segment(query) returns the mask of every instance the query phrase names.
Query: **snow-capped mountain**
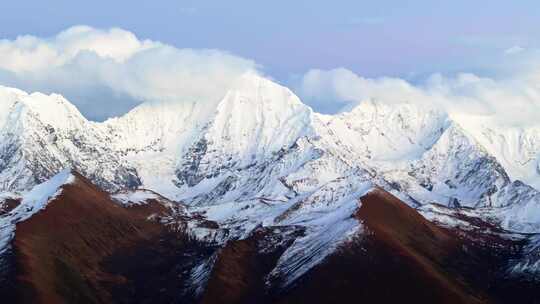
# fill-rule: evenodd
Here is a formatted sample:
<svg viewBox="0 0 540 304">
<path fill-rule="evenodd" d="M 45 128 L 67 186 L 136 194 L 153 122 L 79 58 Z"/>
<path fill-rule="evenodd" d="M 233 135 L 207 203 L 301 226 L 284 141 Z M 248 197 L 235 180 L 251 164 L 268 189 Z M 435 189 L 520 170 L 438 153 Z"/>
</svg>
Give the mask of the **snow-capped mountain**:
<svg viewBox="0 0 540 304">
<path fill-rule="evenodd" d="M 341 245 L 364 228 L 354 217 L 359 198 L 375 188 L 391 193 L 412 207 L 422 209 L 435 203 L 458 210 L 465 207 L 479 211 L 476 217 L 517 233 L 540 233 L 540 204 L 538 158 L 540 147 L 540 133 L 534 129 L 506 129 L 491 121 L 479 123 L 468 118 L 454 117 L 438 109 L 407 103 L 386 104 L 375 101 L 364 101 L 348 112 L 332 115 L 315 113 L 288 89 L 260 76 L 251 73 L 242 76 L 218 103 L 166 102 L 144 103 L 123 116 L 99 123 L 86 120 L 73 105 L 59 95 L 28 94 L 19 90 L 0 87 L 0 191 L 22 196 L 36 185 L 46 181 L 64 168 L 73 168 L 107 191 L 143 188 L 157 192 L 173 201 L 182 201 L 194 212 L 214 221 L 227 231 L 226 238 L 237 240 L 249 238 L 262 227 L 280 227 L 294 235 L 266 279 L 268 284 L 279 281 L 285 288 L 333 253 Z"/>
<path fill-rule="evenodd" d="M 490 117 L 480 116 L 463 117 L 462 115 L 455 118 L 463 127 L 478 140 L 479 143 L 497 159 L 509 174 L 511 176 L 537 188 L 540 176 L 538 166 L 538 161 L 540 150 L 540 143 L 539 141 L 540 129 L 539 125 L 500 125 Z"/>
<path fill-rule="evenodd" d="M 440 110 L 410 103 L 384 104 L 373 101 L 363 102 L 348 112 L 331 116 L 315 113 L 288 89 L 255 74 L 245 74 L 227 93 L 217 106 L 208 108 L 209 103 L 144 103 L 123 116 L 100 123 L 87 121 L 73 105 L 59 95 L 30 94 L 14 89 L 2 88 L 1 147 L 0 185 L 4 191 L 22 191 L 50 177 L 65 167 L 72 167 L 108 190 L 143 187 L 155 190 L 168 196 L 207 205 L 262 197 L 273 200 L 286 200 L 305 195 L 336 180 L 369 176 L 376 184 L 398 192 L 415 204 L 436 203 L 474 207 L 504 206 L 533 197 L 537 167 L 535 158 L 539 150 L 534 129 L 505 129 L 495 126 L 488 127 L 487 121 L 471 123 L 471 119 L 454 119 Z M 516 180 L 531 181 L 532 188 L 523 198 L 499 199 L 498 191 L 521 193 L 525 191 L 509 190 Z"/>
<path fill-rule="evenodd" d="M 72 167 L 90 177 L 99 185 L 111 190 L 127 187 L 132 188 L 139 186 L 140 182 L 135 170 L 107 145 L 107 136 L 97 128 L 94 123 L 87 121 L 75 107 L 61 96 L 54 94 L 49 96 L 38 93 L 30 94 L 17 90 L 5 88 L 0 88 L 2 98 L 0 124 L 0 182 L 2 190 L 24 190 L 48 179 L 61 170 L 67 167 Z"/>
</svg>

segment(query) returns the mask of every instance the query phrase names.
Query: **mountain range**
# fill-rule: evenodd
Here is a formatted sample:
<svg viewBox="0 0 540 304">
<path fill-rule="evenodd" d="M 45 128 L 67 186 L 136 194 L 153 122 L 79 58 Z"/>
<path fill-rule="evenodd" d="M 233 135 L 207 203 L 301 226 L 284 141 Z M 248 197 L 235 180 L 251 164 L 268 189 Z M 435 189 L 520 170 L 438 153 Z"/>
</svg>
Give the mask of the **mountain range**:
<svg viewBox="0 0 540 304">
<path fill-rule="evenodd" d="M 391 104 L 369 99 L 342 113 L 326 115 L 314 112 L 290 90 L 257 74 L 249 73 L 239 78 L 219 102 L 145 102 L 122 116 L 99 122 L 89 121 L 68 100 L 57 94 L 26 93 L 17 89 L 0 87 L 0 277 L 2 298 L 25 303 L 266 303 L 326 303 L 338 301 L 448 303 L 504 303 L 519 300 L 526 304 L 540 301 L 536 291 L 540 285 L 540 126 L 507 126 L 485 115 L 453 115 L 435 107 L 400 99 Z"/>
</svg>

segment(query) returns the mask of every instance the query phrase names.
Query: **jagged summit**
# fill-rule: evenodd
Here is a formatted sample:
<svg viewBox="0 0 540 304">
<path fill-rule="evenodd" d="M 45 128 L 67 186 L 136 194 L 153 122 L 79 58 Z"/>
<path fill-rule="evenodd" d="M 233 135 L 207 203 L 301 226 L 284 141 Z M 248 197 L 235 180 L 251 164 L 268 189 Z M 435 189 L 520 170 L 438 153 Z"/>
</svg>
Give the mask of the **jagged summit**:
<svg viewBox="0 0 540 304">
<path fill-rule="evenodd" d="M 436 202 L 449 206 L 500 207 L 519 203 L 534 207 L 538 196 L 535 181 L 538 174 L 536 160 L 538 154 L 537 135 L 533 130 L 516 132 L 493 127 L 477 129 L 454 119 L 439 109 L 403 102 L 394 104 L 366 101 L 347 112 L 334 115 L 316 114 L 288 89 L 254 73 L 248 73 L 236 80 L 222 99 L 208 109 L 209 104 L 202 102 L 150 102 L 142 104 L 123 116 L 100 123 L 87 121 L 73 105 L 59 95 L 29 94 L 15 89 L 0 88 L 0 97 L 5 100 L 0 118 L 0 190 L 23 192 L 51 177 L 65 167 L 74 168 L 108 191 L 144 187 L 195 204 L 216 205 L 260 198 L 294 203 L 307 209 L 306 197 L 318 203 L 323 200 L 312 196 L 323 191 L 327 205 L 332 206 L 357 190 L 360 184 L 368 180 L 384 188 L 401 194 L 404 200 L 414 205 Z M 515 221 L 503 220 L 515 217 L 515 209 L 501 210 L 502 221 L 516 227 Z M 519 179 L 532 182 L 533 187 L 525 188 L 514 182 Z M 537 227 L 529 222 L 526 228 Z"/>
</svg>

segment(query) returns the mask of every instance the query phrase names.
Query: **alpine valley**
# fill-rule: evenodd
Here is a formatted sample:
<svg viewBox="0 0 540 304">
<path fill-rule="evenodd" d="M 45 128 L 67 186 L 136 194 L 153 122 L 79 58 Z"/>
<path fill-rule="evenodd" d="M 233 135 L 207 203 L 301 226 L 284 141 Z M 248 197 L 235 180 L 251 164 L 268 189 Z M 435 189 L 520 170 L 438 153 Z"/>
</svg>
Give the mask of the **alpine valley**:
<svg viewBox="0 0 540 304">
<path fill-rule="evenodd" d="M 288 89 L 252 72 L 241 77 L 217 104 L 190 102 L 146 102 L 122 116 L 101 122 L 88 121 L 70 102 L 59 95 L 30 94 L 13 88 L 0 87 L 0 298 L 2 303 L 482 303 L 539 303 L 540 295 L 540 127 L 507 127 L 487 117 L 468 115 L 453 116 L 441 110 L 409 101 L 389 104 L 367 99 L 348 111 L 333 115 L 317 114 Z"/>
</svg>

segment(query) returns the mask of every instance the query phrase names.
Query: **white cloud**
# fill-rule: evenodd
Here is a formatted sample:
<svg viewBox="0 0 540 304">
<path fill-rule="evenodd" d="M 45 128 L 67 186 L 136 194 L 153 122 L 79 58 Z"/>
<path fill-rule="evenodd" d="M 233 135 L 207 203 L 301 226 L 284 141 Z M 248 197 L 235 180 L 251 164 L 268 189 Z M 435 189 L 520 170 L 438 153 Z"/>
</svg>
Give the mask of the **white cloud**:
<svg viewBox="0 0 540 304">
<path fill-rule="evenodd" d="M 0 84 L 17 87 L 28 91 L 57 92 L 64 95 L 78 106 L 85 115 L 92 119 L 100 119 L 123 113 L 142 101 L 194 101 L 212 103 L 217 102 L 238 76 L 258 68 L 256 62 L 218 50 L 179 49 L 156 41 L 138 39 L 132 32 L 116 28 L 102 30 L 84 26 L 75 26 L 49 38 L 41 38 L 33 36 L 21 36 L 13 40 L 0 40 Z M 400 78 L 364 78 L 344 68 L 329 70 L 311 70 L 304 75 L 295 89 L 302 99 L 317 111 L 330 112 L 367 99 L 374 99 L 391 103 L 406 101 L 441 107 L 452 113 L 462 113 L 492 116 L 509 124 L 539 123 L 540 105 L 540 50 L 515 46 L 502 53 L 499 58 L 490 58 L 489 63 L 502 77 L 482 77 L 465 73 L 450 78 L 435 73 L 421 84 L 414 85 Z"/>
<path fill-rule="evenodd" d="M 50 38 L 40 38 L 32 36 L 21 36 L 13 40 L 0 40 L 0 83 L 17 87 L 31 91 L 58 92 L 64 94 L 91 118 L 101 119 L 108 116 L 122 113 L 141 101 L 187 101 L 214 102 L 221 98 L 234 79 L 249 70 L 254 70 L 258 67 L 253 61 L 236 56 L 220 50 L 179 49 L 159 42 L 139 39 L 131 32 L 116 28 L 102 30 L 84 26 L 74 26 Z"/>
<path fill-rule="evenodd" d="M 509 48 L 504 51 L 505 54 L 510 55 L 520 53 L 524 51 L 525 49 L 523 47 L 516 45 Z"/>
<path fill-rule="evenodd" d="M 446 77 L 440 74 L 434 74 L 420 84 L 414 85 L 402 79 L 396 78 L 380 78 L 372 79 L 362 77 L 344 68 L 329 70 L 310 70 L 303 77 L 296 90 L 303 99 L 315 108 L 337 109 L 369 99 L 391 104 L 406 102 L 441 108 L 453 115 L 467 116 L 476 115 L 493 119 L 500 123 L 523 126 L 540 124 L 540 70 L 530 70 L 512 74 L 504 78 L 494 78 L 480 77 L 473 74 L 464 73 L 451 77 Z"/>
</svg>

